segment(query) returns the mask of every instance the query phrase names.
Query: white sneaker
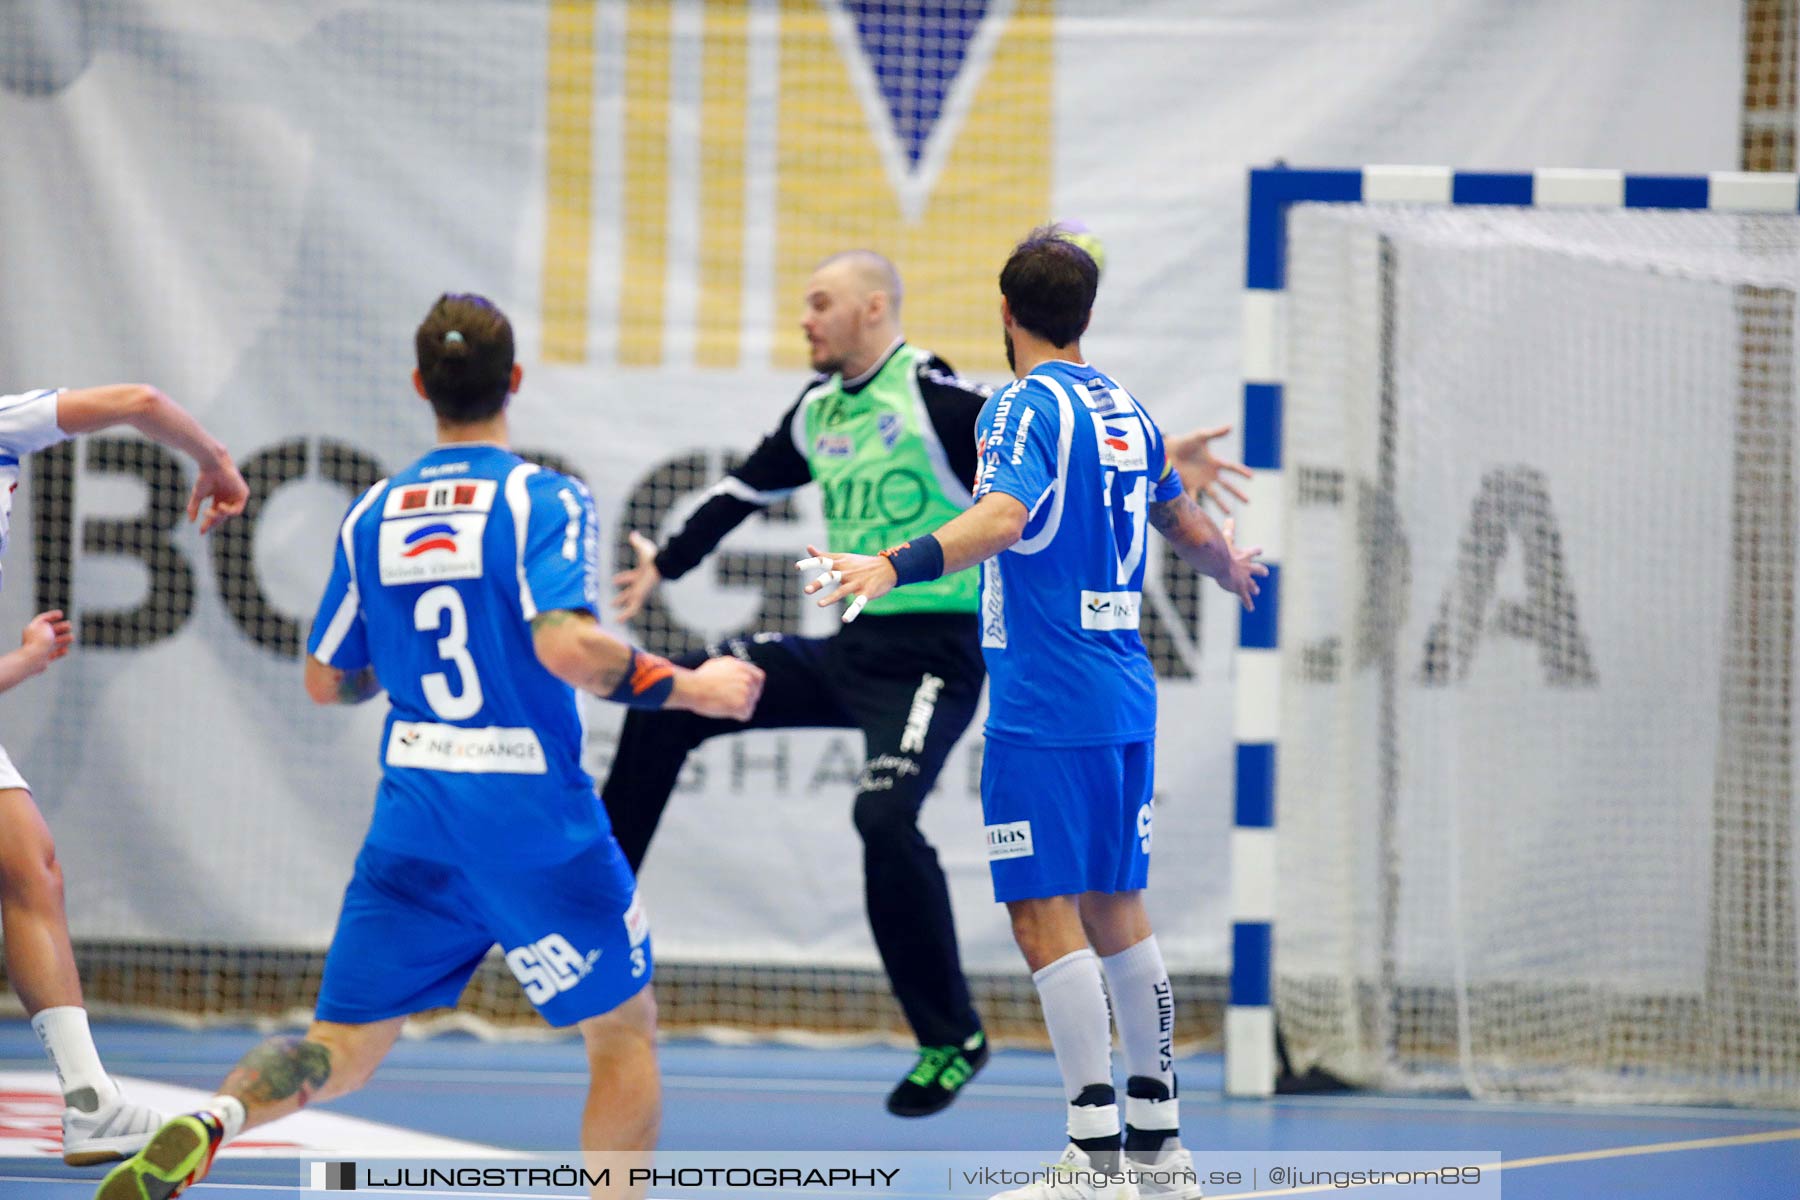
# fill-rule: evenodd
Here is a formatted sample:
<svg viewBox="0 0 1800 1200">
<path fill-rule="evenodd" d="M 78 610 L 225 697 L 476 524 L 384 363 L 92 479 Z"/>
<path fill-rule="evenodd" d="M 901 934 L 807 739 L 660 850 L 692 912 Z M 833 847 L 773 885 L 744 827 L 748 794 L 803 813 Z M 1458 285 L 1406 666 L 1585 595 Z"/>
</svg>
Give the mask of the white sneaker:
<svg viewBox="0 0 1800 1200">
<path fill-rule="evenodd" d="M 1128 1153 L 1125 1161 L 1127 1170 L 1132 1172 L 1141 1197 L 1145 1200 L 1201 1200 L 1203 1195 L 1191 1155 L 1187 1149 L 1178 1147 L 1161 1153 L 1157 1159 L 1150 1163 L 1134 1160 Z"/>
<path fill-rule="evenodd" d="M 128 1158 L 142 1148 L 164 1122 L 163 1115 L 146 1107 L 128 1102 L 122 1095 L 116 1095 L 92 1114 L 70 1107 L 65 1109 L 63 1116 L 63 1161 L 70 1166 L 85 1166 Z"/>
<path fill-rule="evenodd" d="M 998 1194 L 991 1200 L 1139 1200 L 1138 1188 L 1127 1178 L 1116 1175 L 1103 1177 L 1095 1172 L 1088 1154 L 1079 1147 L 1071 1143 L 1066 1148 L 1060 1160 L 1048 1168 L 1049 1179 Z"/>
</svg>

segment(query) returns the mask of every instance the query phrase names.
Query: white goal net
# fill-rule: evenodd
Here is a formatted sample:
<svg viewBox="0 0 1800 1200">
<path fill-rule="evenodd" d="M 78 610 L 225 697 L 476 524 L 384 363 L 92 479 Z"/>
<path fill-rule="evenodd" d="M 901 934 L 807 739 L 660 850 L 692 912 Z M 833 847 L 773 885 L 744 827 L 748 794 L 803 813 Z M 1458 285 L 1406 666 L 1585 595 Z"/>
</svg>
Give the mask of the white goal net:
<svg viewBox="0 0 1800 1200">
<path fill-rule="evenodd" d="M 1289 222 L 1285 537 L 1280 638 L 1284 653 L 1275 1005 L 1295 1070 L 1316 1066 L 1360 1084 L 1467 1087 L 1476 1094 L 1769 1103 L 1800 1101 L 1800 979 L 1795 914 L 1795 289 L 1800 286 L 1800 217 L 1696 212 L 1301 205 Z"/>
</svg>

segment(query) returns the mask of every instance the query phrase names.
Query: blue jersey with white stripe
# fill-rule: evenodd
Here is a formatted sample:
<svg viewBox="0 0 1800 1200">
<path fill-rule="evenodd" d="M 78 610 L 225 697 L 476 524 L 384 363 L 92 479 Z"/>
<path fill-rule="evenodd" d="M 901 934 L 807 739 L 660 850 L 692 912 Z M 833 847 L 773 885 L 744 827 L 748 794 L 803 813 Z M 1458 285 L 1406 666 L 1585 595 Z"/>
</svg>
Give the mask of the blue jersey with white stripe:
<svg viewBox="0 0 1800 1200">
<path fill-rule="evenodd" d="M 991 679 L 988 736 L 1046 746 L 1094 745 L 1140 741 L 1155 735 L 1156 681 L 1139 629 L 1148 544 L 1147 505 L 1179 496 L 1181 481 L 1167 462 L 1164 441 L 1153 420 L 1123 387 L 1090 366 L 1052 360 L 989 399 L 979 420 L 980 454 L 975 499 L 996 491 L 1018 498 L 1031 513 L 1021 540 L 983 566 L 981 615 L 983 649 Z"/>
<path fill-rule="evenodd" d="M 440 861 L 561 862 L 611 831 L 592 780 L 581 765 L 583 727 L 573 689 L 549 673 L 536 658 L 530 622 L 538 612 L 567 609 L 598 613 L 597 518 L 586 486 L 490 444 L 443 445 L 360 496 L 341 525 L 332 572 L 308 641 L 309 654 L 330 666 L 353 672 L 371 664 L 391 703 L 380 748 L 384 770 L 368 841 L 399 852 Z"/>
</svg>

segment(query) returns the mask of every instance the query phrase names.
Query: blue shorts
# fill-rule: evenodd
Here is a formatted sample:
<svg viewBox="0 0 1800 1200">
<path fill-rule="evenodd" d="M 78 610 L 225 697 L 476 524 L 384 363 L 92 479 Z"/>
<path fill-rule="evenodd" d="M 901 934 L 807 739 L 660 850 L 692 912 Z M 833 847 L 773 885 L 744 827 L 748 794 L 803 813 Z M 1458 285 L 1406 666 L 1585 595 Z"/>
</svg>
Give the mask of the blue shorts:
<svg viewBox="0 0 1800 1200">
<path fill-rule="evenodd" d="M 1143 889 L 1147 882 L 1151 838 L 1154 761 L 1154 742 L 1063 748 L 1039 748 L 988 738 L 984 750 L 981 787 L 989 860 L 996 900 L 1001 902 L 1040 897 L 1075 895 L 1089 891 L 1116 893 Z"/>
<path fill-rule="evenodd" d="M 531 1001 L 552 1026 L 566 1026 L 614 1009 L 649 984 L 653 968 L 647 921 L 635 899 L 635 881 L 618 846 L 610 837 L 593 843 L 567 862 L 547 866 L 484 868 L 419 859 L 367 844 L 359 854 L 326 961 L 314 1016 L 324 1021 L 359 1025 L 455 1004 L 472 974 L 495 943 L 504 948 L 508 965 Z"/>
</svg>

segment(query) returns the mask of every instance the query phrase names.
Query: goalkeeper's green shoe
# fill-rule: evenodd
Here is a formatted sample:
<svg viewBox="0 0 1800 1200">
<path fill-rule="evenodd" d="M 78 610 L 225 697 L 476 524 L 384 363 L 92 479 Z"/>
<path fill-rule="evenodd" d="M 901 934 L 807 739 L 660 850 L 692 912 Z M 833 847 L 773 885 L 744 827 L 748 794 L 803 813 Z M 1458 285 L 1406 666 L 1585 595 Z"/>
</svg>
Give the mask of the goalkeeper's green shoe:
<svg viewBox="0 0 1800 1200">
<path fill-rule="evenodd" d="M 988 1061 L 989 1051 L 984 1032 L 978 1031 L 961 1045 L 931 1046 L 920 1047 L 918 1063 L 890 1094 L 887 1100 L 887 1111 L 901 1117 L 923 1117 L 941 1111 L 952 1103 L 961 1090 Z"/>
<path fill-rule="evenodd" d="M 216 1120 L 205 1114 L 184 1114 L 170 1119 L 160 1127 L 141 1151 L 112 1170 L 98 1188 L 94 1200 L 166 1200 L 178 1196 L 207 1173 L 220 1146 L 223 1130 Z"/>
</svg>

